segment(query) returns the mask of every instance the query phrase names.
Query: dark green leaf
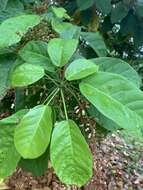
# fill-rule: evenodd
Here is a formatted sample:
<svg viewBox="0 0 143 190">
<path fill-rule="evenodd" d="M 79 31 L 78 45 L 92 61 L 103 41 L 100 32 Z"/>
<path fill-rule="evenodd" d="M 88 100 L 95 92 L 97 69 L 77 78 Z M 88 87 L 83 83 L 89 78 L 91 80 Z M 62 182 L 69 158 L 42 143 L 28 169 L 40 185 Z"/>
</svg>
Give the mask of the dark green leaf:
<svg viewBox="0 0 143 190">
<path fill-rule="evenodd" d="M 107 49 L 103 39 L 101 35 L 97 32 L 82 32 L 82 36 L 85 41 L 86 39 L 86 41 L 97 54 L 99 57 L 103 57 L 107 55 Z"/>
<path fill-rule="evenodd" d="M 8 0 L 0 0 L 0 11 L 4 10 L 6 7 Z"/>
<path fill-rule="evenodd" d="M 43 67 L 44 69 L 50 72 L 53 72 L 54 71 L 54 67 L 51 62 L 48 55 L 47 50 L 47 43 L 40 41 L 31 41 L 25 45 L 23 49 L 19 52 L 19 54 L 25 62 L 35 65 Z"/>
<path fill-rule="evenodd" d="M 19 163 L 19 165 L 23 170 L 27 172 L 31 172 L 34 176 L 40 176 L 45 175 L 43 174 L 47 171 L 48 167 L 49 151 L 47 150 L 44 154 L 39 157 L 35 159 L 24 159 L 22 158 Z"/>
<path fill-rule="evenodd" d="M 77 0 L 77 4 L 80 10 L 84 10 L 89 8 L 90 7 L 94 4 L 95 0 Z"/>
<path fill-rule="evenodd" d="M 3 54 L 1 57 L 0 55 L 0 100 L 3 98 L 6 92 L 10 85 L 9 84 L 9 73 L 13 65 L 15 60 L 14 57 L 10 56 L 7 55 L 7 57 L 5 56 L 4 58 Z"/>
<path fill-rule="evenodd" d="M 112 7 L 111 4 L 111 0 L 95 0 L 96 6 L 97 9 L 104 15 L 106 15 L 110 13 Z"/>
<path fill-rule="evenodd" d="M 129 9 L 122 3 L 124 2 L 120 2 L 114 5 L 116 6 L 112 8 L 111 17 L 111 22 L 113 23 L 117 23 L 121 22 L 122 19 L 126 16 L 127 16 Z"/>
<path fill-rule="evenodd" d="M 103 57 L 99 58 L 91 59 L 91 61 L 98 65 L 99 65 L 99 70 L 101 71 L 113 73 L 119 74 L 126 78 L 130 81 L 134 83 L 137 87 L 140 87 L 141 83 L 141 79 L 136 71 L 126 62 L 118 58 L 106 57 Z"/>
</svg>

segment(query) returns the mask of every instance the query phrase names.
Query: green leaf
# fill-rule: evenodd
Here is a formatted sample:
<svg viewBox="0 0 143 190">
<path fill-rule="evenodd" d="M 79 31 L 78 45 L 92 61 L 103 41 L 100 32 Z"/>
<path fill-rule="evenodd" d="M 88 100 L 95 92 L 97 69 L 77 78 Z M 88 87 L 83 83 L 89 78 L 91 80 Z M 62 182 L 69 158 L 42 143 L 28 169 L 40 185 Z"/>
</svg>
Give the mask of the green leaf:
<svg viewBox="0 0 143 190">
<path fill-rule="evenodd" d="M 95 64 L 99 65 L 99 70 L 102 71 L 117 74 L 119 74 L 124 77 L 135 85 L 139 88 L 141 83 L 141 80 L 137 72 L 126 62 L 120 59 L 116 58 L 102 57 L 104 58 L 99 58 L 91 59 Z M 102 126 L 107 129 L 112 131 L 116 130 L 120 128 L 117 124 L 106 117 L 99 112 L 95 107 L 91 105 L 88 110 L 89 114 L 93 117 L 97 119 L 95 120 Z"/>
<path fill-rule="evenodd" d="M 58 39 L 52 39 L 48 44 L 48 52 L 52 62 L 53 62 L 53 64 L 59 67 L 61 67 L 68 63 L 68 62 L 72 56 L 76 49 L 78 44 L 78 40 L 72 39 L 60 39 L 56 38 Z"/>
<path fill-rule="evenodd" d="M 66 13 L 67 11 L 62 7 L 52 7 L 52 10 L 53 12 L 56 16 L 57 17 L 61 19 L 62 18 L 70 19 L 70 16 Z"/>
<path fill-rule="evenodd" d="M 21 12 L 21 14 L 24 9 L 23 3 L 19 0 L 8 0 L 7 4 L 4 11 L 8 12 L 7 11 L 9 12 L 10 11 L 14 12 L 15 10 L 15 13 Z"/>
<path fill-rule="evenodd" d="M 127 16 L 129 9 L 122 3 L 124 2 L 120 2 L 114 5 L 116 6 L 112 8 L 111 17 L 111 22 L 113 23 L 117 23 L 121 22 L 123 18 Z"/>
<path fill-rule="evenodd" d="M 46 152 L 39 157 L 35 159 L 24 159 L 22 158 L 19 163 L 19 165 L 23 170 L 27 172 L 31 172 L 34 176 L 40 176 L 45 175 L 43 174 L 47 171 L 48 167 L 49 153 L 49 152 L 47 149 Z"/>
<path fill-rule="evenodd" d="M 52 136 L 50 151 L 52 165 L 57 175 L 62 182 L 66 184 L 72 185 L 76 185 L 80 187 L 87 183 L 90 178 L 91 178 L 92 174 L 92 156 L 88 146 L 78 127 L 73 120 L 68 120 L 68 121 L 64 121 L 57 123 L 54 129 Z"/>
<path fill-rule="evenodd" d="M 127 79 L 132 82 L 138 87 L 140 87 L 141 83 L 141 79 L 137 72 L 126 62 L 118 58 L 106 57 L 103 57 L 99 58 L 91 59 L 91 61 L 95 63 L 95 64 L 99 66 L 99 70 L 101 71 L 113 73 L 119 74 L 126 78 Z"/>
<path fill-rule="evenodd" d="M 11 175 L 16 169 L 18 163 L 20 159 L 20 155 L 19 154 L 16 150 L 14 144 L 13 135 L 14 137 L 14 130 L 16 125 L 22 118 L 26 113 L 28 111 L 24 110 L 22 110 L 16 113 L 11 116 L 4 119 L 0 120 L 0 178 L 4 178 Z"/>
<path fill-rule="evenodd" d="M 136 6 L 136 11 L 139 16 L 143 17 L 143 1 L 142 0 L 138 0 Z"/>
<path fill-rule="evenodd" d="M 98 66 L 95 65 L 92 61 L 84 59 L 78 59 L 74 61 L 67 67 L 67 68 L 65 72 L 65 78 L 70 81 L 73 80 L 77 80 L 88 76 L 92 74 L 97 72 L 98 70 Z"/>
<path fill-rule="evenodd" d="M 0 101 L 3 98 L 6 93 L 7 89 L 8 91 L 9 85 L 9 73 L 12 67 L 15 60 L 13 55 L 11 56 L 2 56 L 4 55 L 0 56 Z"/>
<path fill-rule="evenodd" d="M 0 26 L 0 48 L 4 48 L 10 46 L 19 42 L 24 35 L 28 30 L 30 28 L 31 28 L 40 23 L 40 17 L 37 15 L 21 15 L 19 16 L 15 16 L 17 17 L 10 18 L 4 21 Z"/>
<path fill-rule="evenodd" d="M 8 0 L 0 0 L 0 11 L 5 9 L 7 4 Z"/>
<path fill-rule="evenodd" d="M 81 29 L 79 26 L 74 25 L 70 23 L 62 22 L 58 22 L 54 20 L 52 23 L 52 27 L 60 36 L 60 38 L 65 39 L 79 39 L 80 35 Z"/>
<path fill-rule="evenodd" d="M 54 71 L 54 67 L 51 62 L 48 55 L 47 50 L 47 43 L 40 41 L 30 41 L 30 42 L 26 44 L 22 50 L 20 50 L 19 54 L 24 61 L 31 64 L 43 67 L 44 69 L 50 72 L 53 72 Z"/>
<path fill-rule="evenodd" d="M 112 6 L 111 4 L 111 0 L 103 0 L 105 1 L 101 0 L 95 0 L 96 6 L 97 9 L 104 15 L 106 15 L 110 13 Z"/>
<path fill-rule="evenodd" d="M 20 13 L 20 15 L 23 11 L 24 13 L 24 7 L 22 3 L 21 4 L 20 0 L 4 0 L 3 7 L 4 8 L 1 12 L 0 10 L 0 22 L 4 21 L 4 20 L 17 15 Z"/>
<path fill-rule="evenodd" d="M 105 57 L 107 54 L 107 49 L 104 41 L 101 35 L 97 32 L 82 32 L 81 35 L 83 38 L 96 53 L 99 57 Z"/>
<path fill-rule="evenodd" d="M 0 178 L 4 178 L 11 175 L 15 170 L 18 163 L 20 159 L 20 156 L 16 150 L 14 144 L 13 139 L 14 127 L 12 126 L 0 126 L 0 138 L 1 136 L 0 143 L 0 174 Z"/>
<path fill-rule="evenodd" d="M 134 134 L 141 135 L 141 131 L 143 114 L 143 101 L 142 103 L 143 93 L 131 82 L 130 82 L 125 78 L 117 74 L 113 74 L 105 72 L 99 72 L 98 74 L 94 75 L 91 76 L 85 79 L 80 85 L 80 89 L 82 93 L 97 109 L 100 112 L 107 118 L 113 121 L 119 128 L 123 128 L 128 130 L 134 132 Z"/>
<path fill-rule="evenodd" d="M 15 131 L 14 140 L 17 151 L 20 153 L 23 158 L 30 159 L 36 158 L 42 155 L 46 150 L 48 145 L 49 145 L 53 122 L 52 124 L 52 111 L 50 107 L 49 106 L 39 105 L 41 106 L 37 106 L 30 110 L 23 118 L 20 123 L 17 127 Z"/>
<path fill-rule="evenodd" d="M 14 114 L 1 120 L 0 121 L 0 126 L 3 125 L 1 126 L 10 125 L 15 125 L 20 124 L 18 123 L 22 120 L 20 119 L 24 117 L 23 116 L 28 112 L 28 109 L 23 109 Z"/>
<path fill-rule="evenodd" d="M 42 67 L 26 63 L 24 63 L 24 64 L 16 66 L 12 73 L 11 74 L 11 85 L 14 87 L 20 87 L 29 85 L 34 83 L 43 77 L 45 73 L 44 74 L 44 69 Z"/>
<path fill-rule="evenodd" d="M 95 2 L 95 0 L 77 0 L 77 4 L 80 10 L 85 10 L 92 6 Z"/>
</svg>

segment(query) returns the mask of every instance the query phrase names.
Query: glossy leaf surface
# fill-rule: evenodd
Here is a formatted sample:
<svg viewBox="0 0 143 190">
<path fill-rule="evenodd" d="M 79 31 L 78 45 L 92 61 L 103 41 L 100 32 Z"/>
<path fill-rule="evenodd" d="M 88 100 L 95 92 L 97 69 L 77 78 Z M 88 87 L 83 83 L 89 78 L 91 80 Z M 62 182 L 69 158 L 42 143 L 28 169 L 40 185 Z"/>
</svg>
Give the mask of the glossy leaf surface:
<svg viewBox="0 0 143 190">
<path fill-rule="evenodd" d="M 45 73 L 44 74 L 44 70 L 43 68 L 39 66 L 26 63 L 19 65 L 13 70 L 13 71 L 11 75 L 11 85 L 14 87 L 20 87 L 29 85 L 34 83 L 43 77 Z"/>
<path fill-rule="evenodd" d="M 19 16 L 13 17 L 6 20 L 0 25 L 0 48 L 2 48 L 10 46 L 19 42 L 24 34 L 28 31 L 29 28 L 31 28 L 40 23 L 40 17 L 37 15 L 21 15 Z"/>
<path fill-rule="evenodd" d="M 48 52 L 51 59 L 54 65 L 59 66 L 57 67 L 61 67 L 68 63 L 68 62 L 72 56 L 76 49 L 78 44 L 78 40 L 72 39 L 60 39 L 56 38 L 58 39 L 52 39 L 48 44 Z"/>
<path fill-rule="evenodd" d="M 14 140 L 17 151 L 20 153 L 23 158 L 27 158 L 31 159 L 36 158 L 40 156 L 45 152 L 50 141 L 50 139 L 52 128 L 53 123 L 52 122 L 52 111 L 50 107 L 49 106 L 45 106 L 39 105 L 41 106 L 37 106 L 30 110 L 23 118 L 17 127 L 15 131 L 15 133 Z"/>
<path fill-rule="evenodd" d="M 68 121 L 64 121 L 57 123 L 54 129 L 52 136 L 50 152 L 52 165 L 54 168 L 57 175 L 60 179 L 63 182 L 67 184 L 73 184 L 79 186 L 79 187 L 87 183 L 87 181 L 91 178 L 92 174 L 92 156 L 88 146 L 78 127 L 73 120 L 68 120 Z"/>
<path fill-rule="evenodd" d="M 65 74 L 66 79 L 70 81 L 73 80 L 77 80 L 88 76 L 92 74 L 97 72 L 98 70 L 98 66 L 97 66 L 91 61 L 84 59 L 78 59 L 74 61 L 67 67 Z"/>
</svg>

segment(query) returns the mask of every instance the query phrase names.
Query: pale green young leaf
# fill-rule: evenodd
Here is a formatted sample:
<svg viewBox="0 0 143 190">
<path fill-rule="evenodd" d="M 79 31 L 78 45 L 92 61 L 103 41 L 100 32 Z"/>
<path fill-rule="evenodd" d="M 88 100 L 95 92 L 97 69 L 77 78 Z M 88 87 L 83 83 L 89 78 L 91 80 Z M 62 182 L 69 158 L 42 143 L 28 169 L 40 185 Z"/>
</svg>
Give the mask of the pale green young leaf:
<svg viewBox="0 0 143 190">
<path fill-rule="evenodd" d="M 53 12 L 56 16 L 57 17 L 61 19 L 63 18 L 70 19 L 70 16 L 68 15 L 66 10 L 62 7 L 52 7 L 52 10 Z"/>
<path fill-rule="evenodd" d="M 6 20 L 0 25 L 0 48 L 4 48 L 10 46 L 19 42 L 24 35 L 28 30 L 30 28 L 31 28 L 40 23 L 40 16 L 36 15 L 21 15 L 19 16 L 13 17 Z"/>
<path fill-rule="evenodd" d="M 65 78 L 70 81 L 72 80 L 76 80 L 84 78 L 92 74 L 97 72 L 98 70 L 98 66 L 95 65 L 92 61 L 84 59 L 78 59 L 74 61 L 67 67 L 67 68 L 65 72 Z"/>
<path fill-rule="evenodd" d="M 58 67 L 61 67 L 68 63 L 68 62 L 72 56 L 73 54 L 76 50 L 78 44 L 78 40 L 72 39 L 62 39 L 57 38 L 50 40 L 50 42 L 48 44 L 48 52 L 52 62 L 54 62 L 52 63 Z"/>
<path fill-rule="evenodd" d="M 17 150 L 23 158 L 27 159 L 31 159 L 36 158 L 42 155 L 46 150 L 49 144 L 52 128 L 53 123 L 52 118 L 52 111 L 50 107 L 46 105 L 39 105 L 41 106 L 37 106 L 30 110 L 23 118 L 17 127 L 16 126 L 14 137 L 14 142 Z"/>
<path fill-rule="evenodd" d="M 44 70 L 43 68 L 39 66 L 26 63 L 16 66 L 14 70 L 12 71 L 11 76 L 11 85 L 14 87 L 20 87 L 30 85 L 41 79 L 43 77 L 45 73 L 44 74 Z"/>
<path fill-rule="evenodd" d="M 69 121 L 62 121 L 56 124 L 56 125 L 53 132 L 52 137 L 50 150 L 51 160 L 52 165 L 57 175 L 62 182 L 71 185 L 76 185 L 80 187 L 87 183 L 90 178 L 91 178 L 92 174 L 92 169 L 93 165 L 92 156 L 89 147 L 75 122 L 71 120 L 67 120 Z"/>
</svg>

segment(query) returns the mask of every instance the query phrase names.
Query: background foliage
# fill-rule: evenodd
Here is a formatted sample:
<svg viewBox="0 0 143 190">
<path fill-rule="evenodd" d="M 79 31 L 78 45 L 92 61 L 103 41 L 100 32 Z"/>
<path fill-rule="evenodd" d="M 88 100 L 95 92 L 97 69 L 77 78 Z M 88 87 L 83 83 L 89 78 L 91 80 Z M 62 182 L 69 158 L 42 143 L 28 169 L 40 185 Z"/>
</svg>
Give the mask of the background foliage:
<svg viewBox="0 0 143 190">
<path fill-rule="evenodd" d="M 87 142 L 89 133 L 92 134 L 95 125 L 104 128 L 104 132 L 111 132 L 120 129 L 124 136 L 131 136 L 138 140 L 142 140 L 143 106 L 142 80 L 143 24 L 143 0 L 106 0 L 102 1 L 96 0 L 47 1 L 23 0 L 0 0 L 0 101 L 0 111 L 2 120 L 0 120 L 0 133 L 3 138 L 0 141 L 0 145 L 1 149 L 0 154 L 0 177 L 6 177 L 12 174 L 17 165 L 28 171 L 32 171 L 34 175 L 42 175 L 48 168 L 49 159 L 57 175 L 62 182 L 71 185 L 83 186 L 92 176 L 93 159 Z M 14 155 L 12 160 L 9 160 L 10 155 Z M 86 132 L 87 126 L 91 132 Z"/>
</svg>

